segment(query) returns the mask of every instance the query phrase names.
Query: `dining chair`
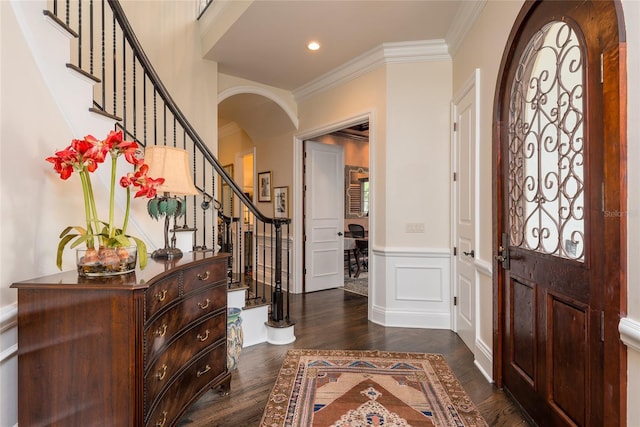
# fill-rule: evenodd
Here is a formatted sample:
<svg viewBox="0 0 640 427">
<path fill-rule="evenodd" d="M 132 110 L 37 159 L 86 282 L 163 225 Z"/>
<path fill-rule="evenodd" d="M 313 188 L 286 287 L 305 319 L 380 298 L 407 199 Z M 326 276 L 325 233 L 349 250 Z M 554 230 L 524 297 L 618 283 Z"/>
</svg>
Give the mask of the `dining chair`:
<svg viewBox="0 0 640 427">
<path fill-rule="evenodd" d="M 360 272 L 361 266 L 364 269 L 368 270 L 368 240 L 365 239 L 365 230 L 363 226 L 359 224 L 352 224 L 348 224 L 349 232 L 351 233 L 351 237 L 355 239 L 357 256 L 356 257 L 357 269 L 355 277 L 358 277 Z"/>
<path fill-rule="evenodd" d="M 365 230 L 363 226 L 359 224 L 355 224 L 352 223 L 348 224 L 349 232 L 351 233 L 351 237 L 356 238 L 364 238 L 365 236 Z"/>
</svg>

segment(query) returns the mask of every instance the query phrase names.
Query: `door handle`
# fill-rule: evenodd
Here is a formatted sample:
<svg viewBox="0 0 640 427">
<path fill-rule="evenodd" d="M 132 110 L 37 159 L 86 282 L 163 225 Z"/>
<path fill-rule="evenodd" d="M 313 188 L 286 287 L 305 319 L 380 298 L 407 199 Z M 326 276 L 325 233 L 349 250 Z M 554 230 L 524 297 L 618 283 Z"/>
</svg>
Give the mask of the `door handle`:
<svg viewBox="0 0 640 427">
<path fill-rule="evenodd" d="M 337 234 L 338 236 L 342 236 L 344 234 L 342 232 L 338 232 Z"/>
<path fill-rule="evenodd" d="M 500 263 L 501 263 L 502 267 L 507 270 L 510 269 L 510 255 L 508 247 L 508 236 L 503 232 L 502 240 L 503 244 L 498 247 L 498 253 L 493 258 Z"/>
<path fill-rule="evenodd" d="M 475 254 L 473 249 L 469 252 L 467 252 L 463 251 L 463 254 L 467 256 L 469 256 L 473 258 L 475 258 Z"/>
</svg>

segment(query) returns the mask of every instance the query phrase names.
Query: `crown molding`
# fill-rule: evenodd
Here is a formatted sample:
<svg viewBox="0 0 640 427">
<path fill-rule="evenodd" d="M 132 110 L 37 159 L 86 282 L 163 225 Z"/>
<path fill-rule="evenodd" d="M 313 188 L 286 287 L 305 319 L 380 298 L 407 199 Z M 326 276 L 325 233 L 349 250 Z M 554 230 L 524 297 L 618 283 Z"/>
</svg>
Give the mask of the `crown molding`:
<svg viewBox="0 0 640 427">
<path fill-rule="evenodd" d="M 442 39 L 391 43 L 383 44 L 359 56 L 312 81 L 296 89 L 292 92 L 296 102 L 300 101 L 359 77 L 385 64 L 394 63 L 420 62 L 429 61 L 446 61 L 451 59 L 446 42 Z"/>
<path fill-rule="evenodd" d="M 463 1 L 445 37 L 446 42 L 448 46 L 448 50 L 451 57 L 455 56 L 461 44 L 468 32 L 475 22 L 486 4 L 487 0 L 476 0 L 474 1 Z"/>
</svg>

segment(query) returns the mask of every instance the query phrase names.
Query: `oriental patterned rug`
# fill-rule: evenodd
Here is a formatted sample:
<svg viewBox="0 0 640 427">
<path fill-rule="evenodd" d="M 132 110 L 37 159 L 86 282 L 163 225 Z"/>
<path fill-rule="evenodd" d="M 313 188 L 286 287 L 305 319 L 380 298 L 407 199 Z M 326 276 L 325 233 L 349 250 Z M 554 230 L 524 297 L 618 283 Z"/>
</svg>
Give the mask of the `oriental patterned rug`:
<svg viewBox="0 0 640 427">
<path fill-rule="evenodd" d="M 289 350 L 286 356 L 264 411 L 261 427 L 348 427 L 381 426 L 389 427 L 424 426 L 488 426 L 441 355 L 436 354 L 366 351 Z"/>
</svg>

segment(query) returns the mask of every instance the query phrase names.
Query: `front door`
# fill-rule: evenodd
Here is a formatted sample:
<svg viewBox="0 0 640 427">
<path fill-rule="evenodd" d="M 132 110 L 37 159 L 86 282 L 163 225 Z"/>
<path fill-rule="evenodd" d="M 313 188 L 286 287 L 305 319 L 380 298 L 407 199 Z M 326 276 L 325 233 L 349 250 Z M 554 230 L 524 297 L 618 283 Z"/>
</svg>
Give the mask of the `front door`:
<svg viewBox="0 0 640 427">
<path fill-rule="evenodd" d="M 624 384 L 620 384 L 623 350 L 615 327 L 623 310 L 621 297 L 624 236 L 623 218 L 606 213 L 624 211 L 623 146 L 621 124 L 619 37 L 615 4 L 607 1 L 541 1 L 525 3 L 512 32 L 503 59 L 496 106 L 497 123 L 494 134 L 497 192 L 495 201 L 496 297 L 496 382 L 508 389 L 538 425 L 574 425 L 585 426 L 618 425 L 622 418 Z"/>
<path fill-rule="evenodd" d="M 343 237 L 344 219 L 344 154 L 341 146 L 325 144 L 311 141 L 305 141 L 304 155 L 305 191 L 304 197 L 305 225 L 305 292 L 311 292 L 344 286 L 344 241 Z"/>
</svg>

